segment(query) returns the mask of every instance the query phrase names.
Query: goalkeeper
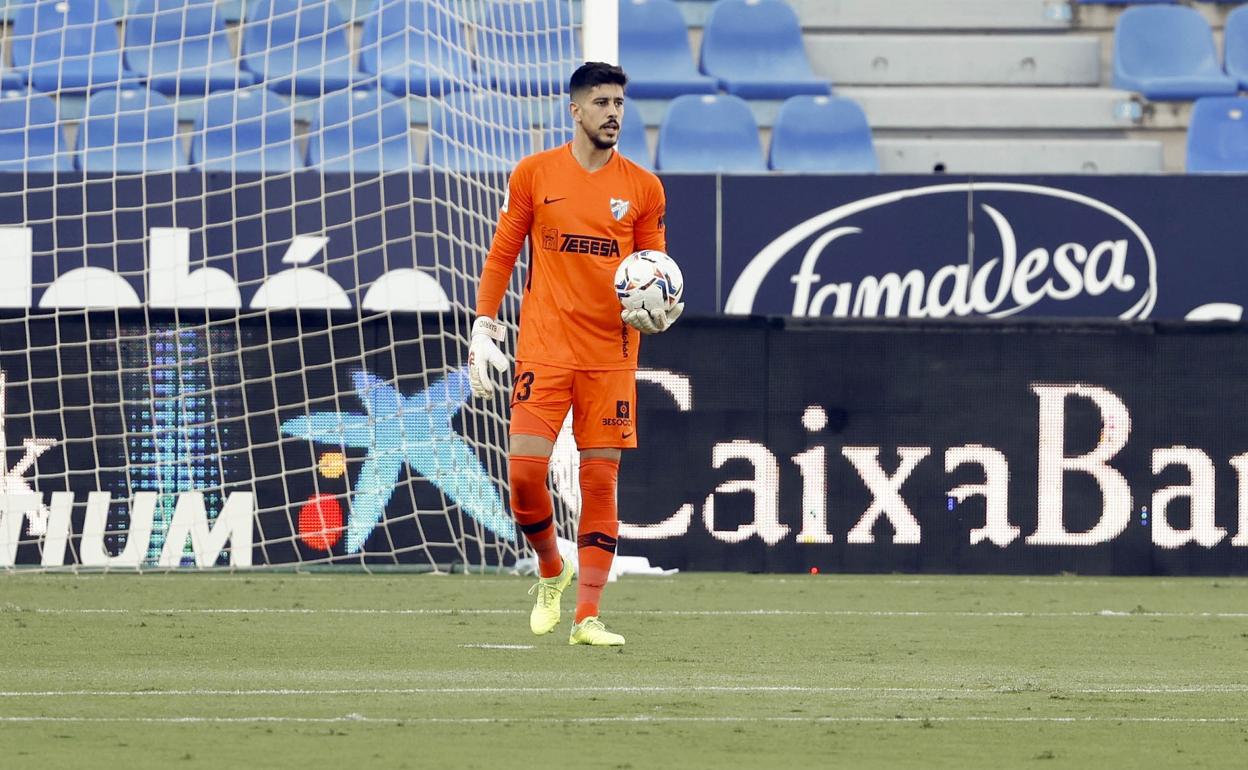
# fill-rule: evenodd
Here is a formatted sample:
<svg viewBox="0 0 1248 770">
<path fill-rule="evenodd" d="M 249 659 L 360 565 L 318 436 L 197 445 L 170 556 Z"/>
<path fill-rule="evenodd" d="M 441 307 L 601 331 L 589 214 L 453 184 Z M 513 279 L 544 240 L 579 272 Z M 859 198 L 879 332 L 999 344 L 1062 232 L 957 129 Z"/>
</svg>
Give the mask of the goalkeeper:
<svg viewBox="0 0 1248 770">
<path fill-rule="evenodd" d="M 562 559 L 556 545 L 552 499 L 547 484 L 548 460 L 569 408 L 580 457 L 581 514 L 577 539 L 579 570 L 576 611 L 569 644 L 623 646 L 625 637 L 607 630 L 599 618 L 599 601 L 615 554 L 618 530 L 616 491 L 621 449 L 637 447 L 635 374 L 640 336 L 665 331 L 684 309 L 622 311 L 613 287 L 614 272 L 624 256 L 641 249 L 666 250 L 664 229 L 665 193 L 657 177 L 616 152 L 623 112 L 626 75 L 618 66 L 588 61 L 571 75 L 569 107 L 575 131 L 570 143 L 523 158 L 513 171 L 481 278 L 469 354 L 470 377 L 474 396 L 489 397 L 495 392 L 494 371 L 506 372 L 507 360 L 497 344 L 505 337 L 496 316 L 525 238 L 529 239 L 530 262 L 522 299 L 511 398 L 509 470 L 512 508 L 519 527 L 538 556 L 540 577 L 529 625 L 534 634 L 549 634 L 559 623 L 561 596 L 573 578 L 573 566 Z"/>
</svg>

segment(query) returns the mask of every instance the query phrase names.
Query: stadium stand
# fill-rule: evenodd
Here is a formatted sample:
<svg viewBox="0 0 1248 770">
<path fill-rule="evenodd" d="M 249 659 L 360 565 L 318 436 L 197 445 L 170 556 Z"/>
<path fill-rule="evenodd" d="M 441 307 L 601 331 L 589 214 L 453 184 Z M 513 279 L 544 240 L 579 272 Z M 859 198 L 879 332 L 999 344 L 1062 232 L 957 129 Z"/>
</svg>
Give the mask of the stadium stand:
<svg viewBox="0 0 1248 770">
<path fill-rule="evenodd" d="M 674 96 L 720 91 L 746 96 L 768 165 L 786 166 L 784 137 L 777 153 L 770 150 L 787 96 L 784 77 L 764 84 L 756 78 L 761 62 L 778 63 L 801 84 L 856 102 L 866 116 L 879 170 L 890 173 L 1001 173 L 1048 172 L 1151 173 L 1186 169 L 1192 103 L 1183 78 L 1167 80 L 1162 63 L 1198 61 L 1198 77 L 1229 94 L 1248 81 L 1248 12 L 1233 3 L 1019 0 L 960 2 L 845 0 L 621 0 L 621 58 L 632 80 L 621 151 L 650 164 Z M 234 0 L 132 0 L 125 19 L 114 15 L 125 4 L 108 0 L 67 1 L 32 0 L 10 6 L 12 67 L 0 71 L 0 88 L 31 86 L 56 93 L 62 134 L 74 140 L 89 91 L 145 80 L 149 88 L 174 97 L 184 133 L 208 159 L 212 155 L 192 124 L 208 114 L 202 95 L 260 84 L 293 99 L 295 143 L 319 110 L 318 96 L 341 89 L 378 85 L 406 101 L 420 158 L 434 147 L 449 164 L 475 163 L 428 127 L 446 116 L 433 101 L 457 83 L 517 95 L 552 95 L 564 91 L 566 72 L 580 56 L 578 37 L 567 32 L 567 5 L 556 0 L 482 0 L 465 16 L 445 0 L 256 0 L 237 29 L 226 24 L 243 6 Z M 1161 57 L 1114 41 L 1115 29 L 1142 13 L 1180 14 L 1188 20 L 1164 26 L 1166 48 L 1198 36 L 1200 43 Z M 723 34 L 726 18 L 765 10 L 735 38 Z M 1121 77 L 1119 64 L 1144 61 L 1143 82 Z M 538 146 L 549 146 L 569 136 L 567 125 L 538 135 Z M 489 63 L 499 53 L 521 64 L 514 70 Z M 267 169 L 280 153 L 268 148 L 259 155 Z M 1225 74 L 1216 53 L 1225 26 Z M 783 56 L 761 44 L 784 40 Z M 503 142 L 508 151 L 527 142 Z M 717 65 L 721 53 L 734 61 Z"/>
<path fill-rule="evenodd" d="M 521 96 L 555 95 L 564 91 L 569 74 L 581 60 L 580 39 L 567 24 L 566 11 L 558 0 L 497 0 L 487 5 L 482 26 L 477 35 L 476 47 L 487 59 L 507 61 L 510 65 L 482 74 L 494 89 Z"/>
<path fill-rule="evenodd" d="M 1241 5 L 1232 10 L 1226 19 L 1224 31 L 1224 65 L 1226 73 L 1237 81 L 1240 90 L 1248 89 L 1248 6 Z"/>
<path fill-rule="evenodd" d="M 140 88 L 100 89 L 88 98 L 85 116 L 78 133 L 75 158 L 78 168 L 86 171 L 117 172 L 130 173 L 177 170 L 187 166 L 187 159 L 177 134 L 176 112 L 171 102 L 161 93 Z"/>
<path fill-rule="evenodd" d="M 385 91 L 373 89 L 357 89 L 328 94 L 319 101 L 308 136 L 307 162 L 309 166 L 325 171 L 373 173 L 395 171 L 406 171 L 418 165 L 411 139 L 406 105 L 395 96 Z"/>
<path fill-rule="evenodd" d="M 360 69 L 366 73 L 379 75 L 382 88 L 398 96 L 438 96 L 453 90 L 457 85 L 474 79 L 471 61 L 463 34 L 461 21 L 439 0 L 382 0 L 365 19 L 360 43 Z"/>
<path fill-rule="evenodd" d="M 749 106 L 738 95 L 686 95 L 675 98 L 670 103 L 659 133 L 655 167 L 664 171 L 702 172 L 761 172 L 766 170 L 759 135 L 759 129 Z"/>
<path fill-rule="evenodd" d="M 1187 172 L 1192 173 L 1248 173 L 1248 98 L 1235 96 L 1231 97 L 1208 97 L 1195 101 L 1187 137 Z"/>
<path fill-rule="evenodd" d="M 58 120 L 56 103 L 45 94 L 11 90 L 0 92 L 0 172 L 36 172 L 67 171 L 72 169 L 72 161 Z"/>
<path fill-rule="evenodd" d="M 40 91 L 80 91 L 134 80 L 137 76 L 125 67 L 113 11 L 105 0 L 33 0 L 19 7 L 10 34 L 10 46 L 14 68 Z"/>
<path fill-rule="evenodd" d="M 432 112 L 426 158 L 431 166 L 457 171 L 505 172 L 531 151 L 530 122 L 521 100 L 510 96 L 485 92 L 469 92 L 457 91 L 448 95 Z"/>
<path fill-rule="evenodd" d="M 671 0 L 623 0 L 619 6 L 619 51 L 621 64 L 629 75 L 629 95 L 634 98 L 669 98 L 685 94 L 715 93 L 719 88 L 716 80 L 697 71 L 692 55 L 687 28 L 678 6 Z"/>
<path fill-rule="evenodd" d="M 703 33 L 701 49 L 701 71 L 717 79 L 725 92 L 745 98 L 781 98 L 801 94 L 830 94 L 830 84 L 813 73 L 804 47 L 800 23 L 792 8 L 783 0 L 719 0 L 713 8 Z"/>
<path fill-rule="evenodd" d="M 245 69 L 257 75 L 267 87 L 280 93 L 313 96 L 347 88 L 366 80 L 366 76 L 353 70 L 348 38 L 349 26 L 333 2 L 302 2 L 298 0 L 256 0 L 249 8 L 241 33 L 242 62 Z"/>
<path fill-rule="evenodd" d="M 207 98 L 193 128 L 190 157 L 192 164 L 206 171 L 230 171 L 276 173 L 303 168 L 304 164 L 295 142 L 293 113 L 290 106 L 280 95 L 263 88 L 250 88 L 237 91 L 214 93 Z"/>
<path fill-rule="evenodd" d="M 772 132 L 769 153 L 769 167 L 774 170 L 796 172 L 854 173 L 876 173 L 878 169 L 871 133 L 865 114 L 855 102 L 844 98 L 820 96 L 796 96 L 786 100 L 777 117 Z"/>
<path fill-rule="evenodd" d="M 872 129 L 881 170 L 890 173 L 1021 173 L 1032 170 L 1066 173 L 1157 173 L 1167 166 L 1168 143 L 1140 130 L 1146 103 L 1128 90 L 1107 87 L 1112 22 L 1107 28 L 1085 27 L 1083 8 L 1041 0 L 939 3 L 899 0 L 884 4 L 846 0 L 836 3 L 790 0 L 802 21 L 806 45 L 815 74 L 836 83 L 836 93 L 862 105 Z M 755 112 L 766 132 L 777 108 L 757 104 Z M 1117 18 L 1121 8 L 1098 14 L 1096 19 Z"/>
<path fill-rule="evenodd" d="M 1217 53 L 1210 25 L 1196 10 L 1187 7 L 1154 5 L 1147 7 L 1133 7 L 1125 11 L 1118 21 L 1114 41 L 1114 83 L 1116 87 L 1137 91 L 1152 99 L 1194 99 L 1202 96 L 1234 94 L 1238 84 L 1224 73 L 1218 63 Z"/>
<path fill-rule="evenodd" d="M 256 75 L 239 69 L 222 19 L 213 0 L 137 0 L 125 21 L 125 60 L 131 69 L 147 82 L 148 87 L 170 96 L 201 96 L 208 92 L 250 85 L 256 82 Z"/>
</svg>

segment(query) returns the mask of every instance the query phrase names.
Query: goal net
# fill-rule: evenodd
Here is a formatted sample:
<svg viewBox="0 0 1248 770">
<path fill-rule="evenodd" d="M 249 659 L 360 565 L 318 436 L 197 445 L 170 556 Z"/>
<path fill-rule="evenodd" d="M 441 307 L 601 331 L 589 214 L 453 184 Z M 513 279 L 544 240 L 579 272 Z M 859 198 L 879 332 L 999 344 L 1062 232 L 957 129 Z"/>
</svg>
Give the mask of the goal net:
<svg viewBox="0 0 1248 770">
<path fill-rule="evenodd" d="M 512 165 L 525 154 L 568 139 L 566 80 L 580 59 L 580 0 L 244 0 L 129 0 L 32 0 L 10 8 L 9 52 L 0 101 L 0 424 L 5 451 L 0 506 L 0 564 L 7 568 L 134 569 L 332 565 L 448 570 L 510 566 L 525 553 L 507 505 L 505 394 L 485 402 L 471 399 L 465 363 L 477 282 Z M 514 329 L 526 261 L 522 258 L 500 316 Z M 561 500 L 575 504 L 575 475 L 568 460 L 557 479 Z"/>
</svg>

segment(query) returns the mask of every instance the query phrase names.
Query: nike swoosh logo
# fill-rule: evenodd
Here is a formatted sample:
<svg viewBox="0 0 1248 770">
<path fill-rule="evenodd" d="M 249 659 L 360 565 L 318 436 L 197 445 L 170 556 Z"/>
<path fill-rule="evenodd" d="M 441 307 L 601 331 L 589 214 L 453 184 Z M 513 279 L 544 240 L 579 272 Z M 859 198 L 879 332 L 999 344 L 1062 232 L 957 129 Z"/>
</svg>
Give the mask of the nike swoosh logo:
<svg viewBox="0 0 1248 770">
<path fill-rule="evenodd" d="M 627 439 L 633 436 L 633 432 L 629 432 L 627 433 L 622 434 L 622 439 Z"/>
<path fill-rule="evenodd" d="M 563 197 L 555 198 L 544 197 L 543 203 L 548 205 L 566 199 L 566 196 Z"/>
</svg>

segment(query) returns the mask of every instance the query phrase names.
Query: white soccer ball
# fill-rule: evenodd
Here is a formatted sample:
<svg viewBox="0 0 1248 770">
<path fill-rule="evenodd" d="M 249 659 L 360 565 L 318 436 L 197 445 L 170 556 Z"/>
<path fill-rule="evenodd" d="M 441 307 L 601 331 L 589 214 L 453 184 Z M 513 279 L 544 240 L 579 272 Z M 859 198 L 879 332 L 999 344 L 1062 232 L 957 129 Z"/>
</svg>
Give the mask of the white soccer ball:
<svg viewBox="0 0 1248 770">
<path fill-rule="evenodd" d="M 656 250 L 642 250 L 629 255 L 622 260 L 615 274 L 615 289 L 621 304 L 625 309 L 670 310 L 679 302 L 683 293 L 683 277 L 677 264 L 669 255 Z"/>
</svg>

